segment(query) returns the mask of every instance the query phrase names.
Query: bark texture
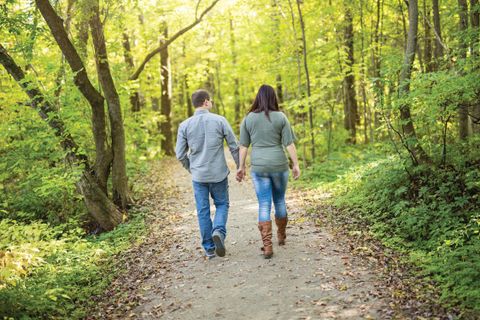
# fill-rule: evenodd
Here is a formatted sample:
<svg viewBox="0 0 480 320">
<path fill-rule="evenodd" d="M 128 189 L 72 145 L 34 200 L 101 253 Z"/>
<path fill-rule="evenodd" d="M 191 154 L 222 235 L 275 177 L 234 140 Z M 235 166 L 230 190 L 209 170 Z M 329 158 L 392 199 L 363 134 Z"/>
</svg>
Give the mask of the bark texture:
<svg viewBox="0 0 480 320">
<path fill-rule="evenodd" d="M 410 0 L 408 8 L 409 26 L 407 37 L 407 46 L 406 46 L 404 62 L 402 68 L 400 77 L 399 94 L 401 96 L 407 96 L 410 91 L 410 82 L 413 63 L 415 59 L 415 55 L 417 43 L 418 25 L 418 0 Z M 410 106 L 406 101 L 400 105 L 400 115 L 402 122 L 402 129 L 404 137 L 404 145 L 410 153 L 413 163 L 418 164 L 429 162 L 431 161 L 421 146 L 418 140 L 411 115 Z"/>
</svg>

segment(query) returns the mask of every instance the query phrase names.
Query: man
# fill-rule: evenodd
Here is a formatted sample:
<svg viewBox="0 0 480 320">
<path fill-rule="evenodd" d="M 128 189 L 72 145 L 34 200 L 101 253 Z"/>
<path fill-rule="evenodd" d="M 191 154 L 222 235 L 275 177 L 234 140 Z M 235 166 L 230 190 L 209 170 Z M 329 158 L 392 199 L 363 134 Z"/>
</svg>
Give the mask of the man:
<svg viewBox="0 0 480 320">
<path fill-rule="evenodd" d="M 202 242 L 207 258 L 214 258 L 215 254 L 221 257 L 225 256 L 225 247 L 226 227 L 229 206 L 228 183 L 229 170 L 225 160 L 224 147 L 224 138 L 227 143 L 238 170 L 239 164 L 239 147 L 235 136 L 230 125 L 224 117 L 208 112 L 212 109 L 213 103 L 207 90 L 200 89 L 192 94 L 192 103 L 196 109 L 194 115 L 181 123 L 178 130 L 176 149 L 176 157 L 192 175 L 193 187 Z M 210 212 L 210 196 L 212 197 L 216 210 L 215 216 L 212 223 Z"/>
</svg>

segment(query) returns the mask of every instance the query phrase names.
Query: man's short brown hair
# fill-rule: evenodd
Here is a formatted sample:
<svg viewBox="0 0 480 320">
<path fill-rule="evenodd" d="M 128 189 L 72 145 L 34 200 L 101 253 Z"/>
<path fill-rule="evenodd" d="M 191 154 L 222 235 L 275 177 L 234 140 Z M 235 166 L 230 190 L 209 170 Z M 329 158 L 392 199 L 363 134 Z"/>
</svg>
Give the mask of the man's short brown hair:
<svg viewBox="0 0 480 320">
<path fill-rule="evenodd" d="M 208 91 L 203 89 L 199 89 L 192 94 L 192 103 L 195 108 L 201 107 L 206 100 L 210 100 L 210 95 Z"/>
</svg>

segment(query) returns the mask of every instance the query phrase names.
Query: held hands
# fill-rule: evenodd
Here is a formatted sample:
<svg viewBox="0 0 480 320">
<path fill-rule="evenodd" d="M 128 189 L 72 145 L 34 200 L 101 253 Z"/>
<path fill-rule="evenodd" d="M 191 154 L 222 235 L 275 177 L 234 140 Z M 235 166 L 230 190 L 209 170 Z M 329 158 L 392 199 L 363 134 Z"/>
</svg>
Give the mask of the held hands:
<svg viewBox="0 0 480 320">
<path fill-rule="evenodd" d="M 240 168 L 237 170 L 236 179 L 239 183 L 240 182 L 245 178 L 246 174 L 246 169 L 244 166 L 243 168 Z"/>
<path fill-rule="evenodd" d="M 296 180 L 299 178 L 301 173 L 299 165 L 297 164 L 298 165 L 294 165 L 292 169 L 293 178 Z M 237 174 L 238 176 L 238 173 Z"/>
</svg>

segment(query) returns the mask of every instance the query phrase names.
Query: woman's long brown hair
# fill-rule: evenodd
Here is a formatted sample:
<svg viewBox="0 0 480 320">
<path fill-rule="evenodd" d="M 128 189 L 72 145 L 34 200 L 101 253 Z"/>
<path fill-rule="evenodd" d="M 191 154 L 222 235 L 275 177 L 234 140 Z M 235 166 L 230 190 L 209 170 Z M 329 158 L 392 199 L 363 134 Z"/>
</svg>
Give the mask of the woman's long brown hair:
<svg viewBox="0 0 480 320">
<path fill-rule="evenodd" d="M 265 114 L 270 121 L 269 112 L 272 111 L 279 111 L 278 100 L 274 88 L 269 85 L 263 84 L 259 89 L 255 99 L 249 111 L 255 113 L 265 112 Z"/>
</svg>

